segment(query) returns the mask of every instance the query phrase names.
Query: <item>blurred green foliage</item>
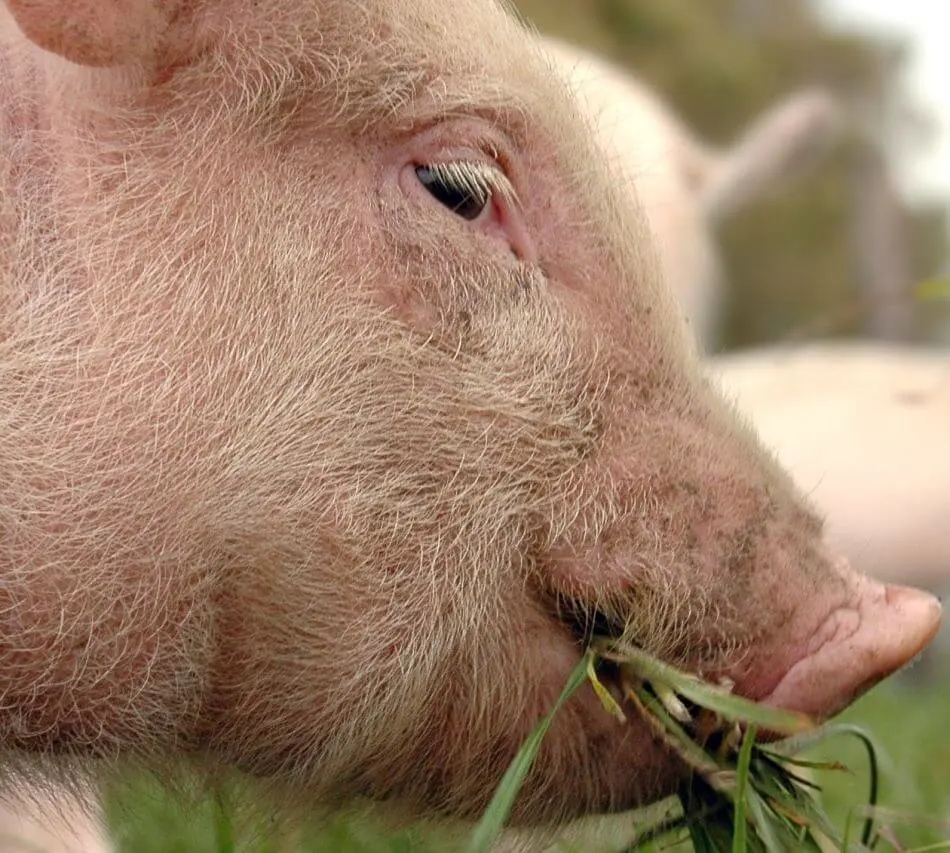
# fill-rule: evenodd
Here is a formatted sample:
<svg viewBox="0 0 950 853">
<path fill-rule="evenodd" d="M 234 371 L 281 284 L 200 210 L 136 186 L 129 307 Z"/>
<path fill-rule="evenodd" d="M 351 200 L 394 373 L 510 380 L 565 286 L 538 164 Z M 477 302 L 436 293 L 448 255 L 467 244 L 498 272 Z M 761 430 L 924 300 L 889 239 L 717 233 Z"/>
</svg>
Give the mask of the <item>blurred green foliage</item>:
<svg viewBox="0 0 950 853">
<path fill-rule="evenodd" d="M 112 790 L 106 800 L 116 853 L 372 853 L 444 853 L 462 848 L 466 831 L 447 836 L 432 826 L 393 825 L 372 809 L 316 815 L 303 828 L 289 831 L 276 820 L 269 800 L 254 788 L 235 787 L 218 799 L 203 792 L 199 784 L 182 782 L 175 791 L 144 774 L 131 774 Z M 891 680 L 871 691 L 841 715 L 840 721 L 856 724 L 871 731 L 878 745 L 881 772 L 880 823 L 891 828 L 904 846 L 878 845 L 878 850 L 895 849 L 947 849 L 950 844 L 950 741 L 945 734 L 950 707 L 950 686 L 944 659 L 931 661 L 935 671 L 915 679 Z M 845 738 L 826 743 L 809 757 L 826 762 L 840 762 L 843 770 L 818 772 L 814 777 L 823 789 L 822 802 L 836 826 L 842 826 L 868 799 L 867 755 L 855 739 Z M 550 853 L 598 853 L 600 845 L 562 843 L 552 847 Z M 689 845 L 670 846 L 666 841 L 642 849 L 690 853 Z M 220 829 L 224 816 L 231 825 L 225 834 Z M 617 841 L 630 836 L 621 832 Z"/>
<path fill-rule="evenodd" d="M 802 85 L 823 84 L 842 96 L 848 104 L 874 107 L 899 93 L 898 75 L 907 47 L 896 41 L 828 30 L 807 0 L 514 0 L 521 13 L 539 29 L 592 49 L 641 75 L 670 101 L 676 110 L 705 140 L 725 144 L 772 102 Z M 852 335 L 861 331 L 866 305 L 862 296 L 854 233 L 856 168 L 863 144 L 856 134 L 846 139 L 820 166 L 793 185 L 737 214 L 720 232 L 728 297 L 720 340 L 725 348 L 789 338 Z M 948 253 L 947 211 L 943 205 L 907 211 L 908 291 L 900 297 L 911 301 L 913 282 L 934 276 Z M 932 306 L 918 310 L 918 333 L 927 333 L 925 314 Z"/>
</svg>

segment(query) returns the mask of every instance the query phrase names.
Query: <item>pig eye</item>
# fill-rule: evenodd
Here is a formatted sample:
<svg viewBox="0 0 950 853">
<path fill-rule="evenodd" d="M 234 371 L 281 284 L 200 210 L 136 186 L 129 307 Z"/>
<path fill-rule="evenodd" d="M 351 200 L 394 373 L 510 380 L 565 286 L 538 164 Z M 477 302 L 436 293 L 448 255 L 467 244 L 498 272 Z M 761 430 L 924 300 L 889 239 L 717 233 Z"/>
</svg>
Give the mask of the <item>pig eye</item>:
<svg viewBox="0 0 950 853">
<path fill-rule="evenodd" d="M 477 220 L 489 206 L 495 194 L 511 199 L 515 197 L 514 189 L 502 172 L 494 165 L 476 161 L 460 161 L 454 162 L 429 164 L 417 166 L 415 172 L 420 183 L 434 198 L 450 210 L 466 220 L 471 221 Z"/>
</svg>

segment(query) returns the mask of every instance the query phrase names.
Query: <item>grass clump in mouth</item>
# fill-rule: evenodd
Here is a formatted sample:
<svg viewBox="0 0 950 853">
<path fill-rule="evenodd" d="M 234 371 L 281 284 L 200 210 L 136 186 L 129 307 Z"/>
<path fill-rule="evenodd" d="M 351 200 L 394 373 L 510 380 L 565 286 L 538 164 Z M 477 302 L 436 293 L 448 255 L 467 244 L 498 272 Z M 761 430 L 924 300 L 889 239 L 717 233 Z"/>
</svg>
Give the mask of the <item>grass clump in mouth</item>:
<svg viewBox="0 0 950 853">
<path fill-rule="evenodd" d="M 629 852 L 688 838 L 697 853 L 783 853 L 787 851 L 864 851 L 874 848 L 874 816 L 866 818 L 859 838 L 851 838 L 850 823 L 842 833 L 827 817 L 818 800 L 818 786 L 807 777 L 817 770 L 845 769 L 841 764 L 803 760 L 800 753 L 828 739 L 846 734 L 860 738 L 867 747 L 870 764 L 869 812 L 873 814 L 878 784 L 876 748 L 867 734 L 856 726 L 838 724 L 819 727 L 805 715 L 764 706 L 731 694 L 729 686 L 713 685 L 662 662 L 635 647 L 597 637 L 571 675 L 555 706 L 524 741 L 469 842 L 467 853 L 488 853 L 501 833 L 519 791 L 556 712 L 588 680 L 608 712 L 624 723 L 629 712 L 637 713 L 665 745 L 690 769 L 674 798 L 679 801 L 673 815 L 643 829 L 627 848 Z M 757 733 L 766 730 L 785 738 L 767 744 L 756 739 Z M 608 668 L 614 690 L 607 689 L 597 672 Z M 613 696 L 618 689 L 624 700 L 623 709 Z"/>
</svg>

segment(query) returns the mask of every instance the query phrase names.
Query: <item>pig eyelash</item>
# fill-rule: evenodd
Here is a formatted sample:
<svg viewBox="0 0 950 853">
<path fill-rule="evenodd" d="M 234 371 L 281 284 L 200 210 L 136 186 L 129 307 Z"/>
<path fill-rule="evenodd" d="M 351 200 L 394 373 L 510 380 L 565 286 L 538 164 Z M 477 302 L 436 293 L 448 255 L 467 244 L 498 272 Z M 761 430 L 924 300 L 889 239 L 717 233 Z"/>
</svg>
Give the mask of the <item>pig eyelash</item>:
<svg viewBox="0 0 950 853">
<path fill-rule="evenodd" d="M 515 203 L 519 200 L 514 188 L 507 176 L 495 165 L 478 161 L 454 161 L 421 165 L 416 168 L 416 173 L 424 187 L 438 200 L 465 219 L 476 219 L 494 195 Z M 454 200 L 453 194 L 468 195 L 479 207 L 477 211 L 469 208 L 465 199 Z"/>
</svg>

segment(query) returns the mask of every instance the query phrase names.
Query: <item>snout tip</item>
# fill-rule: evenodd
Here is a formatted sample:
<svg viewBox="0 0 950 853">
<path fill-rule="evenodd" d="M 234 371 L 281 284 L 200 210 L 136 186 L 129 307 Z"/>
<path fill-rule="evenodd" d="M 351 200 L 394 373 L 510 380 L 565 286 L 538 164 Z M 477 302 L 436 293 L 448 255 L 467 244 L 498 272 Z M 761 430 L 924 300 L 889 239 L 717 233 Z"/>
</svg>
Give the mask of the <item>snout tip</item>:
<svg viewBox="0 0 950 853">
<path fill-rule="evenodd" d="M 900 668 L 919 654 L 932 642 L 939 630 L 942 619 L 942 607 L 940 602 L 934 595 L 915 588 L 902 586 L 885 586 L 886 605 L 892 615 L 885 624 L 884 628 L 886 643 L 892 650 L 892 665 L 886 675 Z"/>
<path fill-rule="evenodd" d="M 820 640 L 812 651 L 792 666 L 781 679 L 766 700 L 770 704 L 807 713 L 819 719 L 825 719 L 839 712 L 867 690 L 911 661 L 928 646 L 938 632 L 941 623 L 942 607 L 936 596 L 914 588 L 899 586 L 887 586 L 862 578 L 859 594 L 852 604 L 833 613 L 817 633 Z"/>
</svg>

